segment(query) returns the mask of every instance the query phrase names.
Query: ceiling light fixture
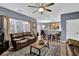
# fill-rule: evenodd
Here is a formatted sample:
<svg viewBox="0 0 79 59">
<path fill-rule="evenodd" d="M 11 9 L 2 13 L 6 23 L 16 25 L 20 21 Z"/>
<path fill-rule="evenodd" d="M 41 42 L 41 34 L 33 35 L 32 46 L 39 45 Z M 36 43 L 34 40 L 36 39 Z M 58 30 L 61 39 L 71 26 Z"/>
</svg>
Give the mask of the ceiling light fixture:
<svg viewBox="0 0 79 59">
<path fill-rule="evenodd" d="M 39 8 L 39 11 L 42 12 L 44 11 L 44 8 Z"/>
<path fill-rule="evenodd" d="M 55 4 L 53 3 L 45 4 L 44 6 L 44 3 L 40 3 L 40 5 L 38 6 L 28 5 L 28 7 L 36 8 L 36 10 L 31 13 L 34 13 L 38 11 L 41 13 L 42 16 L 43 12 L 44 11 L 53 12 L 51 11 L 53 10 L 46 8 L 51 6 Z"/>
</svg>

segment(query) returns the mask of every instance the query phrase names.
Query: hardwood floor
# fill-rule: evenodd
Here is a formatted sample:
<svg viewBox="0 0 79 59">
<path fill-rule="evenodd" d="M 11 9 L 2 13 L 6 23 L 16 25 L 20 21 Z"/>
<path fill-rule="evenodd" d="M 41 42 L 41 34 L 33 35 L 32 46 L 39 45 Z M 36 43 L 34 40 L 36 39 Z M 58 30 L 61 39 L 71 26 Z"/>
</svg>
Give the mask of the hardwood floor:
<svg viewBox="0 0 79 59">
<path fill-rule="evenodd" d="M 60 53 L 60 56 L 67 56 L 67 54 L 66 43 L 64 42 L 54 41 L 50 40 L 49 42 L 50 46 L 51 44 L 60 46 L 60 51 L 61 49 Z M 6 51 L 1 55 L 3 56 L 7 54 L 8 53 L 10 53 L 8 49 L 7 51 Z"/>
<path fill-rule="evenodd" d="M 67 56 L 67 52 L 66 43 L 65 42 L 53 41 L 50 40 L 50 44 L 61 46 L 61 50 L 60 55 L 63 56 Z"/>
<path fill-rule="evenodd" d="M 54 41 L 50 41 L 50 44 L 57 45 L 61 46 L 61 50 L 60 55 L 63 56 L 67 56 L 67 54 L 66 43 L 64 42 Z"/>
</svg>

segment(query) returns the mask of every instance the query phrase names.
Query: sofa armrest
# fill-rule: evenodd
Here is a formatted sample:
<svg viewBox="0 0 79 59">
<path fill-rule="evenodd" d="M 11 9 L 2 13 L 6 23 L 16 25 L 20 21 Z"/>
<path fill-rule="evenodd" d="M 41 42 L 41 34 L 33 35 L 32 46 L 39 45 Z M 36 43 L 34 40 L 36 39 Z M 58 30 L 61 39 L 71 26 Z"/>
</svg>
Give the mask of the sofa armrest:
<svg viewBox="0 0 79 59">
<path fill-rule="evenodd" d="M 74 47 L 74 51 L 76 56 L 79 56 L 79 47 Z"/>
<path fill-rule="evenodd" d="M 73 46 L 69 46 L 67 43 L 67 55 L 70 56 L 74 56 L 75 55 Z"/>
<path fill-rule="evenodd" d="M 71 45 L 79 47 L 79 41 L 72 39 L 68 39 L 67 43 L 69 44 L 67 45 Z"/>
</svg>

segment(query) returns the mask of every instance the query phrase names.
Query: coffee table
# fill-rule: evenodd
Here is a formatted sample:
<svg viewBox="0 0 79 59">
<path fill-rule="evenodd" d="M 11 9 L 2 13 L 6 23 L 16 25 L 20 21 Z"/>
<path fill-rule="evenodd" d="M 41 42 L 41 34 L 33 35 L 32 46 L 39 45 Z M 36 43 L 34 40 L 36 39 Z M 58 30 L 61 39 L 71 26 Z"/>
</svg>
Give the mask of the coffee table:
<svg viewBox="0 0 79 59">
<path fill-rule="evenodd" d="M 30 45 L 30 54 L 35 54 L 33 55 L 41 56 L 41 49 L 46 46 L 47 47 L 49 48 L 49 41 L 48 40 L 44 40 L 44 44 L 43 45 L 39 45 L 38 43 L 38 39 L 36 42 Z M 38 50 L 39 52 L 39 54 L 37 54 L 31 50 L 33 49 L 31 48 L 34 48 Z"/>
</svg>

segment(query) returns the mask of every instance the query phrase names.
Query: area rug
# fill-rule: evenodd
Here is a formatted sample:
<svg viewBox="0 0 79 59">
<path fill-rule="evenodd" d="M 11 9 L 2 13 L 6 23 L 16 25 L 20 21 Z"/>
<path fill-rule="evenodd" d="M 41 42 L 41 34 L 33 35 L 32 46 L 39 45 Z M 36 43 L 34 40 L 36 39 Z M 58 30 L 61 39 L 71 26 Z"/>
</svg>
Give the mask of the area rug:
<svg viewBox="0 0 79 59">
<path fill-rule="evenodd" d="M 57 45 L 49 45 L 49 49 L 48 47 L 43 47 L 41 50 L 41 56 L 60 56 L 60 53 L 61 47 Z M 10 52 L 6 54 L 4 55 L 6 56 L 37 56 L 33 54 L 30 54 L 30 46 L 28 46 L 26 47 L 14 52 Z M 38 50 L 33 48 L 32 51 L 38 54 L 39 53 Z"/>
</svg>

